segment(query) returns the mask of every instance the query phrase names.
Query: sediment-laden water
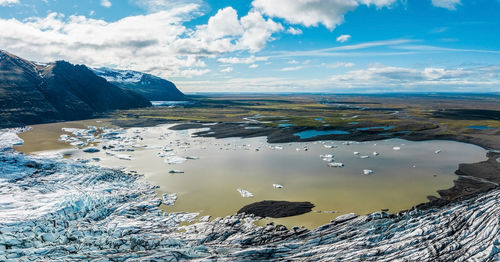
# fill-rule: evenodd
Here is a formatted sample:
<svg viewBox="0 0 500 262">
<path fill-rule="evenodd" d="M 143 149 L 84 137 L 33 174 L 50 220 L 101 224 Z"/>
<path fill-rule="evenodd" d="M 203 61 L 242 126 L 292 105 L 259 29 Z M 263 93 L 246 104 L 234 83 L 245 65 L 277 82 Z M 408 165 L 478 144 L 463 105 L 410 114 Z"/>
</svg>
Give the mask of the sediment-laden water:
<svg viewBox="0 0 500 262">
<path fill-rule="evenodd" d="M 268 144 L 264 137 L 247 139 L 233 138 L 221 139 L 193 137 L 196 130 L 173 131 L 168 129 L 172 125 L 164 125 L 156 127 L 86 132 L 74 134 L 60 131 L 56 133 L 74 137 L 76 141 L 86 141 L 93 137 L 90 144 L 82 147 L 95 146 L 101 151 L 96 153 L 86 153 L 81 150 L 64 151 L 73 159 L 105 167 L 125 167 L 125 171 L 139 171 L 147 182 L 158 186 L 157 195 L 177 193 L 176 205 L 162 206 L 162 210 L 169 212 L 185 211 L 220 217 L 234 214 L 244 205 L 263 200 L 309 201 L 316 205 L 312 212 L 298 216 L 261 221 L 260 225 L 271 221 L 291 227 L 296 226 L 316 227 L 327 223 L 336 216 L 349 213 L 366 214 L 382 210 L 393 212 L 408 209 L 417 204 L 427 201 L 427 195 L 437 195 L 437 190 L 451 187 L 455 178 L 454 172 L 459 163 L 481 161 L 485 159 L 485 150 L 473 145 L 449 141 L 436 141 L 414 142 L 396 139 L 363 143 L 335 141 L 277 144 Z M 251 193 L 254 197 L 243 197 L 236 189 L 242 189 Z M 72 141 L 56 142 L 60 135 L 56 135 L 52 139 L 59 147 Z M 32 152 L 28 141 L 20 150 Z M 328 163 L 342 163 L 345 167 L 329 167 Z M 67 127 L 78 127 L 77 121 Z M 283 188 L 274 188 L 273 184 L 283 185 Z M 44 125 L 42 130 L 53 130 Z M 106 132 L 115 134 L 102 137 Z M 364 174 L 366 169 L 371 171 L 369 175 Z M 58 128 L 65 126 L 59 122 Z M 33 132 L 38 132 L 35 125 Z"/>
</svg>

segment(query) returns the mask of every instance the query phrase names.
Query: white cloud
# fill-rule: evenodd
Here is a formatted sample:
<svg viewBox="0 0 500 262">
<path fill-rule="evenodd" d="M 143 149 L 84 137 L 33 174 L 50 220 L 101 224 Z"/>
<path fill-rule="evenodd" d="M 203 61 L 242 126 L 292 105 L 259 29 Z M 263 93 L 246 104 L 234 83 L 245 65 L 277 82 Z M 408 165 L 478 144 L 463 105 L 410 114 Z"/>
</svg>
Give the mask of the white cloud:
<svg viewBox="0 0 500 262">
<path fill-rule="evenodd" d="M 285 71 L 283 72 L 291 71 L 295 71 L 300 70 L 304 68 L 303 66 L 295 66 L 293 67 L 286 67 L 279 70 L 281 71 Z"/>
<path fill-rule="evenodd" d="M 432 4 L 437 7 L 445 8 L 451 10 L 456 10 L 456 6 L 461 4 L 461 0 L 432 0 Z"/>
<path fill-rule="evenodd" d="M 219 71 L 223 73 L 228 73 L 233 71 L 233 68 L 231 67 L 227 67 L 221 70 Z"/>
<path fill-rule="evenodd" d="M 274 22 L 272 19 L 267 19 L 263 18 L 261 14 L 257 12 L 251 12 L 246 16 L 241 18 L 241 23 L 244 29 L 244 32 L 242 36 L 239 40 L 239 46 L 244 49 L 248 49 L 252 52 L 256 52 L 260 50 L 265 46 L 268 41 L 272 40 L 272 34 L 283 30 L 283 26 L 279 23 Z"/>
<path fill-rule="evenodd" d="M 195 4 L 199 6 L 203 6 L 204 4 L 203 0 L 130 0 L 133 2 L 137 5 L 152 12 L 154 12 L 171 9 L 174 8 L 184 5 L 191 4 Z"/>
<path fill-rule="evenodd" d="M 269 58 L 265 57 L 259 57 L 251 56 L 245 58 L 233 57 L 219 58 L 217 61 L 221 63 L 228 64 L 252 64 L 256 62 L 257 61 L 265 61 Z"/>
<path fill-rule="evenodd" d="M 335 41 L 343 43 L 349 41 L 351 37 L 351 35 L 345 34 L 343 35 L 341 35 L 335 39 L 337 40 Z"/>
<path fill-rule="evenodd" d="M 296 60 L 291 60 L 286 63 L 290 64 L 296 64 L 300 63 Z"/>
<path fill-rule="evenodd" d="M 5 6 L 14 4 L 18 4 L 21 2 L 18 0 L 0 0 L 0 6 Z"/>
<path fill-rule="evenodd" d="M 342 67 L 347 68 L 354 67 L 355 65 L 354 63 L 350 62 L 336 62 L 338 63 L 330 64 L 326 64 L 325 66 L 329 68 L 340 68 Z"/>
<path fill-rule="evenodd" d="M 112 22 L 74 15 L 68 17 L 54 12 L 44 17 L 34 17 L 23 20 L 11 19 L 0 19 L 0 46 L 13 53 L 32 60 L 44 62 L 62 59 L 91 66 L 104 66 L 142 71 L 166 77 L 192 77 L 208 73 L 203 58 L 215 57 L 236 51 L 255 52 L 265 47 L 266 43 L 273 40 L 272 34 L 283 29 L 282 25 L 269 19 L 264 19 L 260 13 L 251 12 L 239 20 L 235 10 L 230 7 L 219 10 L 214 16 L 210 17 L 208 23 L 191 29 L 183 25 L 199 12 L 200 6 L 196 4 L 189 4 L 144 15 L 131 16 Z M 253 64 L 257 61 L 264 61 L 268 58 L 252 56 L 248 58 L 237 60 L 229 58 L 220 62 Z"/>
<path fill-rule="evenodd" d="M 379 8 L 390 5 L 398 0 L 271 0 L 254 0 L 251 5 L 258 10 L 272 17 L 277 17 L 282 18 L 293 24 L 301 24 L 308 27 L 322 24 L 329 29 L 332 30 L 344 21 L 344 14 L 349 11 L 353 10 L 360 5 L 373 5 Z"/>
<path fill-rule="evenodd" d="M 249 68 L 254 69 L 259 67 L 259 65 L 257 64 L 253 64 L 249 66 Z"/>
<path fill-rule="evenodd" d="M 101 5 L 107 8 L 111 7 L 112 5 L 113 4 L 109 1 L 111 0 L 101 0 Z"/>
<path fill-rule="evenodd" d="M 299 28 L 289 27 L 286 32 L 293 35 L 301 35 L 303 33 L 301 29 Z"/>
</svg>

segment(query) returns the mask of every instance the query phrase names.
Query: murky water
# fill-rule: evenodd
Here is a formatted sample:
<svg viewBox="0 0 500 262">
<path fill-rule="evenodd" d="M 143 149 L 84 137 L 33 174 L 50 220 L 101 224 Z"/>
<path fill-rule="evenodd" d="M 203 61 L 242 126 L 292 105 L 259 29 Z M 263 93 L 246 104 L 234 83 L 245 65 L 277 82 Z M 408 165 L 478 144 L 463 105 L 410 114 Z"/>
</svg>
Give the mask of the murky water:
<svg viewBox="0 0 500 262">
<path fill-rule="evenodd" d="M 194 131 L 168 131 L 169 124 L 157 127 L 127 130 L 130 136 L 139 134 L 143 139 L 138 143 L 148 148 L 134 148 L 134 152 L 125 152 L 133 160 L 122 160 L 102 152 L 89 154 L 79 150 L 71 158 L 101 158 L 100 162 L 92 163 L 108 167 L 122 166 L 143 173 L 150 183 L 161 186 L 157 193 L 179 193 L 175 206 L 163 207 L 166 212 L 182 211 L 199 212 L 203 215 L 222 216 L 233 214 L 245 205 L 262 200 L 310 201 L 316 206 L 311 213 L 293 217 L 271 220 L 289 226 L 304 226 L 311 228 L 324 224 L 339 215 L 351 212 L 361 214 L 388 209 L 392 212 L 408 209 L 417 204 L 427 201 L 426 196 L 435 195 L 437 190 L 451 187 L 455 178 L 454 172 L 459 164 L 485 160 L 485 150 L 473 145 L 449 141 L 436 141 L 414 142 L 396 139 L 382 141 L 345 144 L 340 141 L 280 144 L 267 144 L 265 138 L 242 139 L 238 138 L 219 139 L 191 137 Z M 16 148 L 25 152 L 57 149 L 61 126 L 70 128 L 69 124 L 59 123 L 50 125 L 35 126 L 32 131 L 22 135 L 26 145 Z M 170 147 L 177 156 L 195 156 L 199 159 L 171 165 L 165 163 L 163 158 L 157 156 L 164 146 Z M 331 168 L 319 155 L 332 154 L 336 162 L 343 162 L 344 168 Z M 244 198 L 236 191 L 238 187 L 255 194 L 253 198 Z M 363 175 L 363 169 L 370 169 L 375 172 L 370 175 Z M 271 184 L 281 184 L 285 188 L 275 189 Z M 169 174 L 170 170 L 180 170 L 185 173 Z M 90 123 L 78 123 L 85 126 Z M 334 145 L 338 148 L 326 148 Z M 434 152 L 441 149 L 439 155 Z M 375 156 L 374 151 L 380 154 Z"/>
</svg>

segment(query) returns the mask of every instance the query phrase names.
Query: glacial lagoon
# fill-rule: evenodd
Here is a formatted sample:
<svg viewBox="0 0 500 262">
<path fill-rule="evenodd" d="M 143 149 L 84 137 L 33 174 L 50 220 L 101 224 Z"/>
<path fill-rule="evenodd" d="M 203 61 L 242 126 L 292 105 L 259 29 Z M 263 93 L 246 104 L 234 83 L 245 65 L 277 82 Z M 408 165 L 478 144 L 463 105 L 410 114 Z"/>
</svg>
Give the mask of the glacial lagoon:
<svg viewBox="0 0 500 262">
<path fill-rule="evenodd" d="M 106 121 L 89 120 L 85 121 L 33 126 L 33 130 L 20 135 L 25 141 L 24 146 L 16 146 L 17 150 L 27 153 L 62 156 L 89 164 L 135 171 L 144 175 L 144 179 L 150 183 L 159 186 L 157 193 L 160 198 L 165 193 L 177 193 L 178 199 L 173 206 L 161 205 L 164 212 L 201 212 L 200 216 L 208 215 L 216 217 L 234 214 L 244 205 L 263 200 L 309 201 L 316 205 L 312 212 L 298 216 L 276 219 L 265 219 L 262 223 L 274 222 L 288 226 L 303 226 L 311 228 L 327 223 L 337 216 L 349 213 L 365 214 L 388 209 L 390 213 L 405 210 L 417 204 L 427 201 L 427 196 L 437 196 L 437 190 L 450 188 L 456 178 L 454 172 L 460 163 L 471 163 L 485 160 L 485 150 L 474 145 L 450 141 L 434 141 L 414 142 L 398 139 L 364 142 L 334 141 L 322 141 L 302 143 L 268 144 L 265 137 L 251 138 L 232 138 L 220 139 L 196 137 L 195 132 L 206 129 L 175 131 L 167 129 L 173 125 L 142 128 L 132 128 L 118 131 L 114 138 L 100 139 L 97 131 L 96 140 L 86 146 L 94 146 L 101 151 L 94 153 L 86 153 L 63 141 L 58 141 L 61 135 L 75 136 L 71 133 L 61 131 L 62 127 L 85 128 L 89 125 L 98 126 L 110 126 Z M 328 167 L 327 155 L 333 155 L 331 161 L 343 163 L 345 167 Z M 252 193 L 254 197 L 243 197 L 236 189 L 242 189 Z M 115 145 L 112 149 L 102 150 L 103 145 Z M 365 176 L 364 169 L 373 170 L 371 174 Z M 279 184 L 284 188 L 275 188 L 272 184 Z"/>
</svg>

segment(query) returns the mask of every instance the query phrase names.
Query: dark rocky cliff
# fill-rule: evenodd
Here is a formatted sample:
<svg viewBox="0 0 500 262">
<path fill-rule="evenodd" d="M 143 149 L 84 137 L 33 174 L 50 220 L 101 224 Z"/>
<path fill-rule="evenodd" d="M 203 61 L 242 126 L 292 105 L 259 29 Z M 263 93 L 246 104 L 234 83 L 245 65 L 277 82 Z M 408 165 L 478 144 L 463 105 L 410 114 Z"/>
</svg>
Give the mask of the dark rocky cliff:
<svg viewBox="0 0 500 262">
<path fill-rule="evenodd" d="M 140 94 L 130 90 L 121 88 L 96 75 L 93 71 L 83 65 L 75 65 L 62 61 L 42 65 L 36 64 L 6 52 L 0 50 L 0 127 L 9 127 L 63 120 L 78 120 L 92 117 L 101 112 L 118 109 L 126 109 L 151 106 L 149 100 Z"/>
</svg>

